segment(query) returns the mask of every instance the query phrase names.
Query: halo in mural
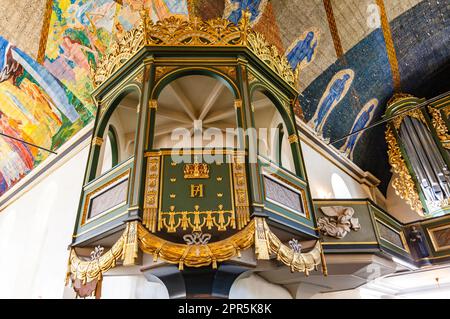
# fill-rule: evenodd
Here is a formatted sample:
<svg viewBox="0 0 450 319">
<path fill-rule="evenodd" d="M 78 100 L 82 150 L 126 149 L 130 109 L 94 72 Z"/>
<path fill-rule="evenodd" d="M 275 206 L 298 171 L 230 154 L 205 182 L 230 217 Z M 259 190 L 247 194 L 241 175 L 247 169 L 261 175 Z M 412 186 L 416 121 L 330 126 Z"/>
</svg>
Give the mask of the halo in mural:
<svg viewBox="0 0 450 319">
<path fill-rule="evenodd" d="M 364 105 L 356 117 L 352 127 L 349 134 L 356 132 L 368 126 L 372 120 L 379 103 L 379 102 L 376 98 L 372 99 Z M 346 140 L 344 144 L 339 150 L 352 160 L 353 160 L 353 154 L 355 147 L 363 133 L 364 132 L 360 132 L 360 133 L 350 136 Z"/>
<path fill-rule="evenodd" d="M 308 123 L 319 135 L 322 135 L 322 131 L 324 126 L 329 116 L 339 102 L 344 98 L 348 91 L 353 81 L 354 77 L 354 71 L 350 69 L 344 69 L 335 74 L 327 86 L 327 87 L 319 102 L 318 106 L 314 115 Z"/>
</svg>

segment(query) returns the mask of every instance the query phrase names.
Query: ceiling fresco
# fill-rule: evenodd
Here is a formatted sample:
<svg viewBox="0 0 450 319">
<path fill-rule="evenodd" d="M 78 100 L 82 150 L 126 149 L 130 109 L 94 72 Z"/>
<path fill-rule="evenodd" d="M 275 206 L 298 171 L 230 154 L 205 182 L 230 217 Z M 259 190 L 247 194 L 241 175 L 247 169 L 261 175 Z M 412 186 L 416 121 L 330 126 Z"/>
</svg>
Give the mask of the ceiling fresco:
<svg viewBox="0 0 450 319">
<path fill-rule="evenodd" d="M 329 142 L 365 127 L 382 117 L 387 101 L 396 90 L 430 98 L 449 88 L 450 28 L 450 0 L 179 0 L 149 0 L 145 2 L 154 21 L 173 15 L 186 18 L 195 14 L 205 19 L 224 17 L 236 23 L 240 18 L 242 9 L 250 10 L 252 27 L 262 34 L 282 52 L 299 75 L 299 100 L 307 123 L 320 137 Z M 92 89 L 91 70 L 108 50 L 110 42 L 138 23 L 142 0 L 54 0 L 48 10 L 49 23 L 45 45 L 40 48 L 42 60 L 37 51 L 39 40 L 34 29 L 39 29 L 46 14 L 45 1 L 34 0 L 28 4 L 36 7 L 35 14 L 26 26 L 33 26 L 31 38 L 23 39 L 20 32 L 10 28 L 1 14 L 0 49 L 0 132 L 55 150 L 94 118 L 96 110 L 90 97 Z M 387 159 L 384 138 L 384 126 L 339 141 L 333 145 L 363 169 L 371 172 L 382 181 L 380 188 L 385 193 L 391 175 Z M 10 139 L 0 137 L 0 196 L 47 157 L 48 153 Z M 11 44 L 9 40 L 23 44 L 24 51 Z"/>
</svg>

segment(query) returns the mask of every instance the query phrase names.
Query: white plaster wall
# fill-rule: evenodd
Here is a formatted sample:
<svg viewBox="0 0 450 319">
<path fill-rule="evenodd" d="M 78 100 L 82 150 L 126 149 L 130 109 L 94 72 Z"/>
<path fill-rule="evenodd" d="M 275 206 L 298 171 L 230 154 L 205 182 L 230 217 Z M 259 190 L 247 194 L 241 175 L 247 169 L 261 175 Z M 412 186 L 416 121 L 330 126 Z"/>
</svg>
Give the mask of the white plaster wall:
<svg viewBox="0 0 450 319">
<path fill-rule="evenodd" d="M 333 173 L 339 175 L 344 181 L 349 191 L 352 198 L 370 198 L 371 196 L 368 188 L 360 183 L 330 161 L 325 158 L 307 144 L 301 141 L 301 145 L 312 196 L 315 199 L 337 198 L 331 184 L 331 180 Z"/>
<path fill-rule="evenodd" d="M 61 298 L 64 290 L 64 283 L 69 252 L 67 248 L 70 243 L 75 223 L 80 193 L 82 185 L 89 148 L 85 147 L 66 162 L 45 177 L 6 208 L 0 212 L 0 298 Z"/>
<path fill-rule="evenodd" d="M 251 274 L 250 276 L 243 278 L 238 278 L 233 284 L 230 290 L 229 298 L 232 299 L 292 299 L 291 295 L 287 289 L 281 286 L 273 284 L 267 281 L 261 277 L 255 274 Z"/>
<path fill-rule="evenodd" d="M 149 282 L 146 279 L 143 275 L 135 275 L 131 276 L 106 276 L 103 278 L 101 299 L 168 299 L 169 295 L 165 286 L 159 283 Z"/>
</svg>

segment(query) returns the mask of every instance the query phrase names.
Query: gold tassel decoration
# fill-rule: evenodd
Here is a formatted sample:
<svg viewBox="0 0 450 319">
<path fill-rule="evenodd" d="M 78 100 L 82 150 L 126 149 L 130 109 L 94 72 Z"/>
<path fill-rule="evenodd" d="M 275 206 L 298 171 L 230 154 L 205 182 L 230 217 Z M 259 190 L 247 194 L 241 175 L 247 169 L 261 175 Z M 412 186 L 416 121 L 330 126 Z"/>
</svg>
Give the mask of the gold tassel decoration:
<svg viewBox="0 0 450 319">
<path fill-rule="evenodd" d="M 101 279 L 98 279 L 95 290 L 95 298 L 97 299 L 101 299 L 102 282 L 102 279 L 104 278 L 99 278 Z"/>
<path fill-rule="evenodd" d="M 65 281 L 65 286 L 68 286 L 71 279 L 71 265 L 72 255 L 74 251 L 73 252 L 73 248 L 71 248 L 70 251 L 68 261 L 66 276 Z"/>
<path fill-rule="evenodd" d="M 136 263 L 136 259 L 138 256 L 138 244 L 137 221 L 134 221 L 127 223 L 126 230 L 123 253 L 122 257 L 124 266 L 135 265 Z"/>
</svg>

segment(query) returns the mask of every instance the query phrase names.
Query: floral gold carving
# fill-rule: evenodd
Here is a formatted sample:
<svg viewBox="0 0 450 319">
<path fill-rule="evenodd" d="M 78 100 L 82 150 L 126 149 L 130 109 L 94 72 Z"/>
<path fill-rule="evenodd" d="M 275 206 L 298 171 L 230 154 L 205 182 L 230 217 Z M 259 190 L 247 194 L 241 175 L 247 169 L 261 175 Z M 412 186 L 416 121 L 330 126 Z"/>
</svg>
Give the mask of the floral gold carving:
<svg viewBox="0 0 450 319">
<path fill-rule="evenodd" d="M 326 271 L 324 260 L 322 254 L 322 246 L 318 240 L 311 252 L 305 253 L 301 253 L 299 249 L 285 245 L 281 241 L 270 229 L 265 219 L 257 216 L 255 219 L 256 226 L 255 235 L 255 250 L 258 259 L 269 259 L 269 255 L 275 255 L 277 260 L 290 267 L 292 272 L 304 272 L 307 276 L 311 270 L 315 270 L 322 261 L 323 272 L 325 273 Z"/>
</svg>

